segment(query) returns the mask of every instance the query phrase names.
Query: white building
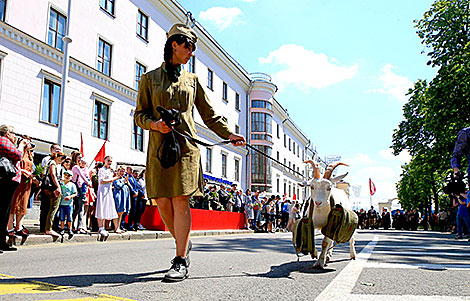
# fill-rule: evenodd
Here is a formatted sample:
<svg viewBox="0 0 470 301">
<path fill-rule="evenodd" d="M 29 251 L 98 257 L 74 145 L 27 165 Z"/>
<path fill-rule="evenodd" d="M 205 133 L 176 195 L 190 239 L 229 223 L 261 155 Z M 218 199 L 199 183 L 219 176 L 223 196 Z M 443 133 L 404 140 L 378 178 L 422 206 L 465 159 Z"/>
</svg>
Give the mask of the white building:
<svg viewBox="0 0 470 301">
<path fill-rule="evenodd" d="M 80 133 L 83 137 L 85 156 L 91 161 L 106 139 L 106 154 L 114 156 L 114 161 L 143 166 L 146 160 L 147 134 L 133 124 L 133 118 L 138 84 L 141 74 L 160 66 L 163 60 L 163 46 L 166 39 L 166 32 L 175 22 L 186 22 L 186 11 L 172 1 L 71 1 L 70 16 L 67 16 L 68 0 L 32 0 L 12 1 L 8 0 L 0 2 L 5 5 L 0 16 L 4 22 L 0 22 L 0 59 L 1 84 L 0 117 L 1 123 L 14 125 L 18 132 L 34 137 L 39 154 L 47 154 L 50 144 L 58 141 L 60 115 L 59 110 L 64 44 L 61 39 L 65 34 L 66 19 L 70 19 L 69 34 L 73 42 L 69 44 L 70 65 L 69 75 L 65 91 L 63 115 L 63 143 L 66 153 L 80 148 Z M 191 61 L 191 71 L 197 73 L 207 87 L 206 91 L 216 111 L 225 116 L 229 125 L 233 130 L 246 136 L 246 95 L 251 83 L 249 76 L 207 33 L 202 27 L 196 25 L 195 29 L 199 37 L 195 59 Z M 206 174 L 220 180 L 246 185 L 246 150 L 229 146 L 214 146 L 209 157 L 204 156 L 206 149 L 201 149 Z M 220 140 L 203 125 L 200 117 L 196 116 L 197 127 L 201 138 L 209 142 L 215 142 Z"/>
<path fill-rule="evenodd" d="M 140 75 L 160 66 L 163 60 L 163 47 L 166 40 L 166 33 L 173 24 L 187 22 L 187 11 L 174 0 L 148 0 L 134 1 L 126 0 L 74 1 L 60 0 L 0 0 L 0 87 L 0 123 L 14 126 L 19 133 L 31 136 L 37 145 L 37 155 L 47 155 L 51 144 L 61 139 L 66 153 L 79 149 L 82 135 L 85 156 L 90 162 L 106 140 L 106 155 L 114 156 L 114 162 L 145 167 L 148 134 L 132 122 Z M 295 124 L 286 111 L 273 97 L 277 89 L 268 75 L 250 74 L 231 57 L 197 21 L 194 28 L 199 38 L 194 58 L 185 67 L 189 71 L 198 74 L 216 111 L 225 117 L 232 130 L 245 136 L 253 146 L 285 163 L 286 167 L 249 153 L 246 149 L 229 145 L 208 147 L 200 147 L 204 175 L 217 182 L 236 183 L 243 189 L 250 188 L 298 198 L 306 197 L 297 184 L 308 169 L 301 161 L 311 158 L 321 162 L 310 140 Z M 67 20 L 71 42 L 68 46 L 69 64 L 67 82 L 64 89 L 62 82 L 62 71 Z M 220 142 L 219 138 L 206 128 L 199 116 L 195 114 L 199 138 L 210 143 Z M 61 89 L 65 92 L 62 111 L 60 111 Z"/>
</svg>

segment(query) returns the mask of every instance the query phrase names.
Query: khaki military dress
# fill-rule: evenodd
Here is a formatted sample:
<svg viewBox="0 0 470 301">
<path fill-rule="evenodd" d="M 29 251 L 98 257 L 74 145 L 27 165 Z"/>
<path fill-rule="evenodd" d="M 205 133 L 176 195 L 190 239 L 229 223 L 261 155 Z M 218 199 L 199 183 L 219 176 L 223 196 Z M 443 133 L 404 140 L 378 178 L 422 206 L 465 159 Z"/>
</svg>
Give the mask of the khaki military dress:
<svg viewBox="0 0 470 301">
<path fill-rule="evenodd" d="M 169 80 L 163 66 L 141 76 L 134 119 L 137 125 L 146 130 L 150 129 L 151 122 L 160 120 L 160 116 L 155 107 L 161 106 L 167 109 L 176 109 L 180 111 L 182 123 L 175 128 L 180 132 L 197 139 L 197 134 L 192 113 L 193 107 L 195 106 L 207 127 L 226 140 L 232 133 L 222 118 L 223 117 L 216 114 L 196 75 L 182 70 L 178 82 L 173 83 Z M 174 166 L 164 170 L 157 158 L 157 150 L 165 135 L 157 131 L 150 130 L 147 156 L 146 177 L 146 186 L 148 198 L 152 199 L 160 197 L 191 196 L 197 196 L 202 195 L 203 188 L 203 176 L 200 153 L 197 145 L 178 135 L 176 137 L 180 143 L 182 156 L 180 161 Z"/>
</svg>

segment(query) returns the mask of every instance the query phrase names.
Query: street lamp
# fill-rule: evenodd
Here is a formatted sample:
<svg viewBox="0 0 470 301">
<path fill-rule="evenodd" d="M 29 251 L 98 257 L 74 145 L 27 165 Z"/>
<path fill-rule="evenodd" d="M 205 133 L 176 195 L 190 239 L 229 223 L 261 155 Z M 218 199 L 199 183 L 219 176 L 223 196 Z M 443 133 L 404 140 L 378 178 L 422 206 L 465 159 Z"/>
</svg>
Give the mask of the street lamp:
<svg viewBox="0 0 470 301">
<path fill-rule="evenodd" d="M 64 50 L 62 72 L 61 93 L 59 107 L 59 113 L 58 136 L 58 141 L 57 141 L 63 151 L 63 138 L 62 140 L 63 132 L 63 119 L 64 115 L 65 95 L 69 67 L 69 63 L 68 44 L 72 42 L 72 40 L 69 36 L 69 30 L 71 11 L 71 0 L 69 0 L 68 3 L 67 19 L 66 21 L 65 36 L 62 38 L 64 42 Z"/>
</svg>

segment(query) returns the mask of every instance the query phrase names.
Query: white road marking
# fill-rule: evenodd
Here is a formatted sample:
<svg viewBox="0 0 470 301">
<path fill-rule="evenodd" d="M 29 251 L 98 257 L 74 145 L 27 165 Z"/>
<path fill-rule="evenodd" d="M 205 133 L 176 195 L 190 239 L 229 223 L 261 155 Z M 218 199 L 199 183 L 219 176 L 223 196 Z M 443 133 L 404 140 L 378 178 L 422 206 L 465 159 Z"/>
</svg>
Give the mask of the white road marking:
<svg viewBox="0 0 470 301">
<path fill-rule="evenodd" d="M 375 235 L 372 241 L 367 244 L 360 253 L 356 256 L 356 260 L 351 261 L 338 275 L 320 294 L 315 300 L 337 300 L 350 299 L 346 297 L 351 296 L 351 292 L 353 289 L 367 261 L 371 255 L 371 251 L 373 250 L 379 239 L 377 235 Z"/>
<path fill-rule="evenodd" d="M 469 246 L 464 245 L 456 246 L 422 246 L 402 245 L 376 245 L 374 249 L 384 248 L 397 249 L 409 249 L 436 250 L 448 250 L 446 251 L 453 250 L 469 250 Z"/>
<path fill-rule="evenodd" d="M 375 262 L 367 262 L 364 268 L 377 268 L 400 269 L 418 269 L 441 270 L 466 270 L 470 269 L 470 264 L 429 264 L 425 263 L 411 264 L 397 263 Z"/>
<path fill-rule="evenodd" d="M 364 268 L 400 268 L 445 269 L 450 269 L 465 270 L 470 269 L 470 264 L 464 264 L 460 265 L 452 264 L 404 264 L 382 263 L 377 263 L 367 262 L 372 254 L 390 254 L 394 255 L 399 254 L 410 254 L 415 255 L 424 253 L 414 252 L 375 251 L 374 250 L 379 240 L 376 234 L 372 241 L 368 243 L 366 247 L 358 254 L 356 261 L 351 261 L 315 299 L 316 301 L 327 300 L 342 300 L 351 301 L 355 300 L 364 301 L 375 301 L 379 300 L 396 301 L 410 300 L 417 301 L 443 301 L 441 300 L 451 301 L 470 300 L 470 296 L 437 296 L 403 295 L 377 295 L 355 294 L 351 293 L 361 273 Z M 432 255 L 444 254 L 451 255 L 456 255 L 461 254 L 470 255 L 469 253 L 458 253 L 436 252 L 431 252 Z M 421 249 L 439 249 L 430 247 L 421 247 Z M 418 249 L 418 247 L 407 247 L 413 249 Z"/>
<path fill-rule="evenodd" d="M 414 251 L 416 252 L 410 251 L 406 251 L 402 252 L 398 251 L 372 251 L 373 254 L 380 254 L 397 255 L 401 255 L 422 256 L 460 256 L 458 257 L 466 256 L 470 257 L 470 253 L 450 252 L 426 252 Z"/>
</svg>

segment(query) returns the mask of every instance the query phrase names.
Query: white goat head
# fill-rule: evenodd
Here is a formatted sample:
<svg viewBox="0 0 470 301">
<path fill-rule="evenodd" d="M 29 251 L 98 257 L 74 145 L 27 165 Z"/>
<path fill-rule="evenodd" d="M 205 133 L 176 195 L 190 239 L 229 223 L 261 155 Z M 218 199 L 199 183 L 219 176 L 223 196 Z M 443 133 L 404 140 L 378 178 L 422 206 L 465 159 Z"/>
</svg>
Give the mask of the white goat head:
<svg viewBox="0 0 470 301">
<path fill-rule="evenodd" d="M 308 182 L 306 181 L 300 185 L 310 187 L 311 191 L 311 197 L 314 201 L 315 207 L 321 207 L 326 204 L 329 204 L 331 193 L 335 183 L 343 179 L 348 173 L 332 178 L 331 179 L 331 174 L 336 167 L 340 165 L 350 166 L 346 164 L 341 162 L 334 162 L 328 165 L 323 177 L 321 177 L 319 168 L 317 163 L 311 160 L 307 160 L 302 163 L 309 163 L 312 165 L 314 178 Z"/>
</svg>

